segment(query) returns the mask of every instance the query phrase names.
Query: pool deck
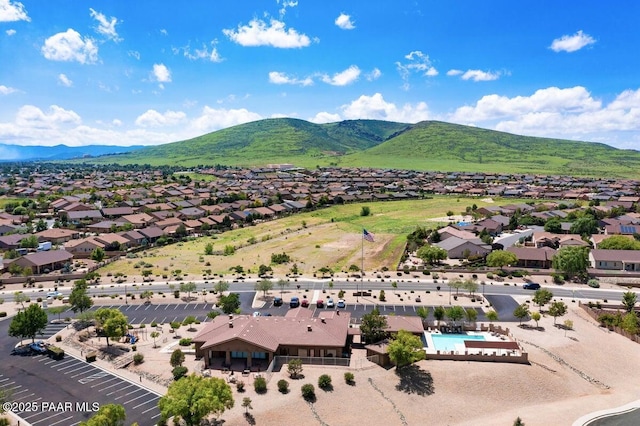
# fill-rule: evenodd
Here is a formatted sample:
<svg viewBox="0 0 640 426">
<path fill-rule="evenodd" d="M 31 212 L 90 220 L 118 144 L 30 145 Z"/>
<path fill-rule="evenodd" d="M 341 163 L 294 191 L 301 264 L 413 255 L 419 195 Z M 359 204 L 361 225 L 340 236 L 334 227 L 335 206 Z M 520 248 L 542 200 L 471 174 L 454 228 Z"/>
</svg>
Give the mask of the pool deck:
<svg viewBox="0 0 640 426">
<path fill-rule="evenodd" d="M 440 351 L 436 350 L 432 335 L 448 335 L 447 333 L 443 333 L 439 330 L 425 330 L 424 335 L 427 346 L 423 348 L 427 354 L 437 354 L 450 353 L 454 355 L 470 354 L 483 355 L 489 352 L 494 353 L 499 356 L 506 355 L 514 355 L 514 351 L 496 348 L 492 348 L 488 349 L 484 348 L 466 348 L 463 343 L 456 343 L 454 351 Z M 449 335 L 462 336 L 462 335 L 477 336 L 482 336 L 486 342 L 499 342 L 512 341 L 509 337 L 495 332 L 481 331 L 466 331 L 463 333 L 453 333 Z"/>
</svg>

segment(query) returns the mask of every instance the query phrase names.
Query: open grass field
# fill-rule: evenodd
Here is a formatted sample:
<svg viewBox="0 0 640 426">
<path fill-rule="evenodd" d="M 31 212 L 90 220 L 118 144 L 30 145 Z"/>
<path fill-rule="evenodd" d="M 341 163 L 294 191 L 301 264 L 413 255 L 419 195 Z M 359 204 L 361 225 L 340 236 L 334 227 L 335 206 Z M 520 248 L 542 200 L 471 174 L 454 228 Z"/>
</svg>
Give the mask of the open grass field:
<svg viewBox="0 0 640 426">
<path fill-rule="evenodd" d="M 179 270 L 190 275 L 184 279 L 200 277 L 206 268 L 217 274 L 229 274 L 230 267 L 239 266 L 255 274 L 260 264 L 270 265 L 272 253 L 286 253 L 293 259 L 288 265 L 272 265 L 276 275 L 283 275 L 289 271 L 293 263 L 297 264 L 302 273 L 309 274 L 322 267 L 327 267 L 337 272 L 347 270 L 352 263 L 360 268 L 362 260 L 362 228 L 375 234 L 375 243 L 364 242 L 364 270 L 379 270 L 385 266 L 391 269 L 396 267 L 402 255 L 407 235 L 418 226 L 434 227 L 444 223 L 432 220 L 444 216 L 450 210 L 457 214 L 464 212 L 467 206 L 497 205 L 518 202 L 523 200 L 497 200 L 493 203 L 475 198 L 462 198 L 439 196 L 432 199 L 351 204 L 329 207 L 321 210 L 294 215 L 273 221 L 264 222 L 212 236 L 198 238 L 169 246 L 151 249 L 137 254 L 139 258 L 119 260 L 100 270 L 101 274 L 119 272 L 129 275 L 140 275 L 141 268 L 134 268 L 140 260 L 153 265 L 152 271 L 155 276 L 170 275 L 171 271 Z M 205 245 L 212 243 L 214 252 L 221 254 L 205 255 Z M 371 208 L 370 216 L 359 216 L 363 205 Z M 236 247 L 235 253 L 231 255 L 222 255 L 226 246 Z"/>
<path fill-rule="evenodd" d="M 0 209 L 4 209 L 7 203 L 21 203 L 25 199 L 0 197 Z"/>
</svg>

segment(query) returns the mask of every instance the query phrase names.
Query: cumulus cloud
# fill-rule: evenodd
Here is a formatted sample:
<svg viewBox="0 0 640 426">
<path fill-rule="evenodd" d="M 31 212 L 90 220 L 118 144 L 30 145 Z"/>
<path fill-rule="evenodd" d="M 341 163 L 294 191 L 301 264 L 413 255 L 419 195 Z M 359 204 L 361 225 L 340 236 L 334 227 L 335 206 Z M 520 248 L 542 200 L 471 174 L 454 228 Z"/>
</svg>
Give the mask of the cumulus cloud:
<svg viewBox="0 0 640 426">
<path fill-rule="evenodd" d="M 167 67 L 163 64 L 153 64 L 153 76 L 154 80 L 160 83 L 166 83 L 171 82 L 171 73 Z"/>
<path fill-rule="evenodd" d="M 377 80 L 380 76 L 381 78 L 382 73 L 378 68 L 374 68 L 371 72 L 367 73 L 366 76 L 365 76 L 368 81 L 372 81 Z"/>
<path fill-rule="evenodd" d="M 457 70 L 451 70 L 447 72 L 447 76 L 457 76 L 459 75 L 462 80 L 471 80 L 475 82 L 487 81 L 491 81 L 499 79 L 502 74 L 501 72 L 497 72 L 477 70 L 468 70 L 464 72 Z"/>
<path fill-rule="evenodd" d="M 328 84 L 336 86 L 345 86 L 357 81 L 361 73 L 359 67 L 353 65 L 341 72 L 335 74 L 331 77 L 327 75 L 322 76 L 322 81 Z"/>
<path fill-rule="evenodd" d="M 93 63 L 97 61 L 98 49 L 93 40 L 89 38 L 83 38 L 76 30 L 69 29 L 65 32 L 58 33 L 46 39 L 44 44 L 41 49 L 45 58 L 54 61 L 76 61 L 82 64 Z"/>
<path fill-rule="evenodd" d="M 231 29 L 224 29 L 223 33 L 232 41 L 243 46 L 269 46 L 279 48 L 299 48 L 309 46 L 311 40 L 307 35 L 298 33 L 294 28 L 286 29 L 284 22 L 272 18 L 268 24 L 260 19 L 254 19 L 247 25 L 239 25 L 237 30 Z"/>
<path fill-rule="evenodd" d="M 160 113 L 155 110 L 151 109 L 137 117 L 135 124 L 141 127 L 156 127 L 173 126 L 185 121 L 186 117 L 186 113 L 179 111 L 173 111 L 169 110 L 164 113 Z"/>
<path fill-rule="evenodd" d="M 0 0 L 0 22 L 31 21 L 31 20 L 26 11 L 23 4 L 19 2 L 15 1 L 7 0 Z"/>
<path fill-rule="evenodd" d="M 25 105 L 20 108 L 16 116 L 16 123 L 17 125 L 29 128 L 56 128 L 62 124 L 80 124 L 81 120 L 80 116 L 72 110 L 67 110 L 56 105 L 51 105 L 46 113 L 36 106 L 30 105 Z"/>
<path fill-rule="evenodd" d="M 0 85 L 0 95 L 6 95 L 17 92 L 17 90 L 11 87 L 8 87 L 4 85 Z"/>
<path fill-rule="evenodd" d="M 412 73 L 417 73 L 427 77 L 434 77 L 438 75 L 437 69 L 433 66 L 429 56 L 420 51 L 412 51 L 403 58 L 407 61 L 399 62 L 401 61 L 396 62 L 396 67 L 401 77 L 404 81 L 404 88 L 405 90 L 409 88 L 409 80 Z"/>
<path fill-rule="evenodd" d="M 288 8 L 292 8 L 298 6 L 298 1 L 296 0 L 276 0 L 277 3 L 282 5 L 279 11 L 280 17 L 283 18 L 286 13 Z"/>
<path fill-rule="evenodd" d="M 210 41 L 211 49 L 210 51 L 209 48 L 204 42 L 201 49 L 196 48 L 192 50 L 189 45 L 181 48 L 173 48 L 174 55 L 182 52 L 185 57 L 191 60 L 205 60 L 218 63 L 223 61 L 223 59 L 220 55 L 217 49 L 217 40 Z"/>
<path fill-rule="evenodd" d="M 269 72 L 269 82 L 273 84 L 283 85 L 286 84 L 294 85 L 309 86 L 314 84 L 312 77 L 306 77 L 302 79 L 298 79 L 297 77 L 293 77 L 281 72 L 271 71 L 273 72 Z"/>
<path fill-rule="evenodd" d="M 458 76 L 463 74 L 464 72 L 464 71 L 456 69 L 452 69 L 448 71 L 447 71 L 446 75 L 449 76 Z"/>
<path fill-rule="evenodd" d="M 350 30 L 355 29 L 355 27 L 354 23 L 351 19 L 351 16 L 343 13 L 341 13 L 335 20 L 335 25 L 342 29 L 346 30 Z"/>
<path fill-rule="evenodd" d="M 560 52 L 563 51 L 568 52 L 572 52 L 577 51 L 589 45 L 595 44 L 596 40 L 589 35 L 584 33 L 580 29 L 576 34 L 572 35 L 564 35 L 561 37 L 553 40 L 549 48 L 556 52 Z"/>
<path fill-rule="evenodd" d="M 341 118 L 340 114 L 335 113 L 323 112 L 319 112 L 313 117 L 308 119 L 308 121 L 319 124 L 337 122 L 337 121 L 341 121 L 342 118 Z"/>
<path fill-rule="evenodd" d="M 262 115 L 243 109 L 215 109 L 205 105 L 199 117 L 191 121 L 190 125 L 191 129 L 201 134 L 245 123 L 262 119 Z"/>
<path fill-rule="evenodd" d="M 122 40 L 117 33 L 116 26 L 119 22 L 117 18 L 113 17 L 108 18 L 103 14 L 94 10 L 95 9 L 90 8 L 90 16 L 95 19 L 98 23 L 96 30 L 98 33 L 115 42 L 118 42 Z"/>
<path fill-rule="evenodd" d="M 4 32 L 8 35 L 6 36 L 12 36 L 16 34 L 16 30 L 12 29 L 9 29 Z"/>
<path fill-rule="evenodd" d="M 73 84 L 72 80 L 71 80 L 64 74 L 62 73 L 58 75 L 58 83 L 63 86 L 67 87 L 71 87 Z"/>
<path fill-rule="evenodd" d="M 400 107 L 392 103 L 385 101 L 383 97 L 379 92 L 371 96 L 363 95 L 350 103 L 341 107 L 343 117 L 347 119 L 374 119 L 413 123 L 429 119 L 430 116 L 426 102 L 419 102 L 415 104 L 406 104 Z"/>
</svg>

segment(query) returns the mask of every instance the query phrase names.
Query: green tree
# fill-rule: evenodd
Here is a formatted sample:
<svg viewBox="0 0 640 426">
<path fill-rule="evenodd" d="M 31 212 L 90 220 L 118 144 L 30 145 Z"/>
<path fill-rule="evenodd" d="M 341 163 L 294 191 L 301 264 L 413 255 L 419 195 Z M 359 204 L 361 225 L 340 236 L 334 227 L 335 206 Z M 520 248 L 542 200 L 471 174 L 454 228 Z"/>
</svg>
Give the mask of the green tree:
<svg viewBox="0 0 640 426">
<path fill-rule="evenodd" d="M 186 330 L 189 331 L 195 331 L 195 328 L 192 327 L 192 323 L 193 325 L 197 320 L 194 316 L 190 315 L 189 315 L 183 320 L 182 325 L 187 326 L 189 326 L 190 327 Z"/>
<path fill-rule="evenodd" d="M 74 313 L 79 312 L 81 313 L 93 306 L 93 301 L 88 294 L 88 285 L 85 279 L 74 281 L 74 285 L 70 294 L 69 298 L 69 302 Z"/>
<path fill-rule="evenodd" d="M 525 424 L 521 419 L 520 417 L 516 417 L 518 418 L 514 421 L 513 426 L 525 426 Z"/>
<path fill-rule="evenodd" d="M 628 291 L 622 294 L 622 303 L 624 307 L 626 312 L 632 312 L 637 302 L 637 294 L 632 291 Z"/>
<path fill-rule="evenodd" d="M 181 349 L 175 349 L 172 353 L 170 359 L 170 365 L 173 367 L 177 367 L 182 366 L 185 360 L 185 356 Z"/>
<path fill-rule="evenodd" d="M 588 264 L 588 247 L 568 246 L 558 250 L 552 260 L 553 267 L 564 274 L 566 279 L 570 279 L 576 277 L 583 279 L 585 277 Z"/>
<path fill-rule="evenodd" d="M 100 308 L 95 313 L 95 318 L 102 330 L 106 338 L 107 346 L 110 346 L 109 338 L 118 339 L 124 336 L 128 331 L 128 319 L 122 312 L 115 308 Z"/>
<path fill-rule="evenodd" d="M 161 398 L 158 404 L 161 412 L 161 418 L 164 422 L 173 417 L 181 418 L 187 426 L 195 426 L 201 424 L 202 420 L 212 414 L 217 418 L 226 410 L 235 406 L 231 388 L 223 379 L 197 376 L 193 374 L 171 383 L 165 396 Z"/>
<path fill-rule="evenodd" d="M 66 306 L 59 306 L 55 307 L 51 307 L 47 309 L 47 313 L 55 315 L 58 315 L 58 320 L 60 320 L 60 314 L 64 312 L 68 309 Z"/>
<path fill-rule="evenodd" d="M 105 253 L 104 249 L 100 247 L 96 247 L 91 254 L 91 259 L 99 263 L 103 261 L 105 257 Z"/>
<path fill-rule="evenodd" d="M 546 289 L 537 289 L 532 299 L 534 303 L 535 303 L 539 306 L 539 310 L 546 304 L 550 302 L 551 301 L 553 297 L 553 293 L 550 291 Z"/>
<path fill-rule="evenodd" d="M 85 422 L 81 422 L 79 426 L 124 426 L 124 422 L 126 418 L 125 408 L 121 405 L 117 404 L 107 404 L 101 406 L 98 411 Z"/>
<path fill-rule="evenodd" d="M 445 308 L 442 306 L 438 306 L 434 308 L 434 317 L 435 317 L 437 321 L 437 326 L 443 320 L 446 314 Z"/>
<path fill-rule="evenodd" d="M 452 306 L 446 309 L 446 315 L 454 324 L 465 316 L 465 310 L 460 306 Z"/>
<path fill-rule="evenodd" d="M 283 292 L 283 291 L 285 288 L 289 286 L 289 281 L 288 281 L 284 279 L 279 279 L 277 282 L 277 284 L 280 288 L 281 297 Z"/>
<path fill-rule="evenodd" d="M 469 292 L 469 296 L 472 297 L 475 292 L 477 292 L 478 288 L 478 282 L 472 279 L 468 279 L 463 282 L 463 288 Z"/>
<path fill-rule="evenodd" d="M 20 339 L 31 338 L 34 343 L 36 334 L 41 334 L 46 327 L 48 321 L 46 312 L 37 304 L 31 304 L 25 309 L 18 312 L 13 318 L 9 326 L 8 335 L 12 337 L 19 337 Z"/>
<path fill-rule="evenodd" d="M 417 251 L 416 256 L 422 260 L 425 263 L 432 265 L 439 262 L 439 261 L 447 259 L 448 256 L 447 251 L 439 247 L 431 245 L 424 245 Z"/>
<path fill-rule="evenodd" d="M 220 295 L 221 295 L 229 289 L 229 284 L 227 281 L 221 280 L 214 285 L 214 291 Z"/>
<path fill-rule="evenodd" d="M 226 314 L 230 314 L 235 312 L 240 306 L 241 302 L 238 293 L 232 293 L 225 296 L 221 296 L 219 299 L 219 304 L 222 310 Z"/>
<path fill-rule="evenodd" d="M 20 247 L 23 248 L 37 248 L 39 243 L 38 241 L 38 237 L 34 235 L 30 235 L 20 241 Z"/>
<path fill-rule="evenodd" d="M 495 250 L 488 254 L 486 258 L 486 262 L 487 266 L 492 267 L 496 267 L 503 268 L 504 266 L 513 265 L 517 264 L 518 260 L 516 255 L 512 252 L 501 250 Z"/>
<path fill-rule="evenodd" d="M 538 323 L 541 318 L 541 316 L 540 312 L 532 312 L 531 315 L 531 319 L 533 319 L 536 323 L 536 328 L 538 328 Z"/>
<path fill-rule="evenodd" d="M 390 359 L 399 369 L 414 362 L 424 359 L 426 355 L 424 350 L 422 342 L 418 336 L 416 336 L 405 330 L 399 330 L 397 334 L 389 343 L 387 350 Z"/>
<path fill-rule="evenodd" d="M 361 207 L 360 216 L 367 217 L 365 216 L 370 216 L 371 212 L 370 207 L 366 206 Z"/>
<path fill-rule="evenodd" d="M 421 306 L 417 308 L 416 312 L 419 317 L 424 321 L 428 318 L 429 314 L 429 308 L 427 307 Z"/>
<path fill-rule="evenodd" d="M 263 297 L 266 297 L 268 292 L 273 289 L 273 282 L 267 279 L 263 279 L 256 282 L 255 287 L 254 287 L 256 291 L 262 291 L 263 293 Z"/>
<path fill-rule="evenodd" d="M 247 397 L 244 397 L 241 405 L 244 409 L 245 407 L 245 415 L 247 415 L 249 414 L 248 410 L 253 408 L 252 406 L 252 402 L 251 398 Z"/>
<path fill-rule="evenodd" d="M 470 323 L 474 323 L 477 319 L 478 314 L 476 310 L 473 308 L 469 307 L 469 308 L 464 309 L 466 321 Z"/>
<path fill-rule="evenodd" d="M 156 340 L 160 335 L 160 333 L 156 331 L 154 331 L 150 333 L 150 336 L 153 340 L 153 348 L 157 348 L 156 341 Z"/>
<path fill-rule="evenodd" d="M 598 244 L 598 249 L 615 250 L 640 250 L 640 242 L 635 239 L 629 238 L 623 235 L 615 235 L 605 239 Z"/>
<path fill-rule="evenodd" d="M 29 301 L 30 300 L 28 296 L 24 293 L 21 291 L 18 291 L 14 292 L 14 301 L 17 305 L 19 303 L 24 309 L 24 303 Z"/>
<path fill-rule="evenodd" d="M 491 323 L 498 320 L 498 314 L 495 310 L 491 309 L 486 313 L 486 317 L 490 322 Z"/>
<path fill-rule="evenodd" d="M 363 315 L 361 319 L 360 331 L 364 339 L 368 343 L 376 343 L 384 338 L 386 334 L 387 320 L 385 316 L 381 315 L 378 309 L 374 308 L 371 312 Z"/>
<path fill-rule="evenodd" d="M 260 264 L 258 270 L 258 275 L 259 277 L 263 277 L 269 275 L 273 272 L 273 269 L 271 267 L 264 264 Z"/>
<path fill-rule="evenodd" d="M 528 316 L 529 312 L 528 308 L 526 304 L 521 304 L 514 310 L 513 315 L 520 320 L 520 325 L 522 324 L 522 320 Z"/>
<path fill-rule="evenodd" d="M 213 245 L 212 243 L 208 243 L 205 245 L 205 249 L 204 251 L 205 255 L 213 255 Z"/>
<path fill-rule="evenodd" d="M 555 326 L 556 322 L 557 317 L 565 315 L 567 312 L 567 306 L 564 302 L 558 301 L 552 303 L 549 309 L 549 314 L 554 317 L 554 324 Z"/>
<path fill-rule="evenodd" d="M 299 377 L 303 370 L 303 365 L 301 359 L 293 359 L 288 362 L 287 369 L 288 373 L 292 379 L 297 379 L 295 378 Z"/>
<path fill-rule="evenodd" d="M 570 229 L 570 233 L 581 235 L 591 235 L 598 232 L 598 221 L 592 216 L 587 214 L 581 217 L 574 221 Z"/>
<path fill-rule="evenodd" d="M 37 223 L 36 222 L 36 227 L 35 231 L 37 232 L 41 232 L 46 230 L 47 229 L 47 225 L 45 221 L 43 219 L 39 219 Z"/>
<path fill-rule="evenodd" d="M 547 232 L 558 234 L 562 232 L 562 225 L 560 219 L 556 217 L 555 217 L 548 220 L 547 221 L 544 226 L 544 230 Z"/>
<path fill-rule="evenodd" d="M 197 287 L 195 283 L 193 282 L 187 282 L 185 283 L 181 283 L 180 286 L 180 292 L 187 293 L 187 300 L 191 300 L 190 293 L 196 291 Z"/>
<path fill-rule="evenodd" d="M 629 312 L 623 316 L 621 324 L 621 328 L 633 335 L 638 334 L 639 328 L 638 320 L 638 316 L 633 312 Z"/>
</svg>

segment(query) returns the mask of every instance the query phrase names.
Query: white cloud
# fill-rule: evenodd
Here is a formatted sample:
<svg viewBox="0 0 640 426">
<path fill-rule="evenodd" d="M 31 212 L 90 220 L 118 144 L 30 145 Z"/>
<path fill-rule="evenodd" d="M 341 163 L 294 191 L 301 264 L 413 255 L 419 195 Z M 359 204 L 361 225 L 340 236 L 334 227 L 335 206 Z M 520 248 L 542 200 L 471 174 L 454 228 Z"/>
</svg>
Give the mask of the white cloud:
<svg viewBox="0 0 640 426">
<path fill-rule="evenodd" d="M 434 77 L 438 75 L 437 69 L 433 66 L 429 56 L 420 51 L 413 51 L 403 57 L 407 60 L 404 63 L 400 61 L 396 62 L 396 67 L 401 77 L 405 81 L 404 88 L 405 90 L 409 88 L 409 80 L 412 73 L 418 73 L 428 77 Z"/>
<path fill-rule="evenodd" d="M 313 117 L 308 119 L 308 121 L 319 124 L 337 122 L 337 121 L 341 121 L 341 117 L 340 114 L 335 114 L 327 112 L 319 112 Z"/>
<path fill-rule="evenodd" d="M 345 86 L 357 81 L 361 73 L 359 67 L 353 65 L 343 71 L 335 74 L 331 78 L 327 75 L 322 76 L 322 81 L 328 84 L 336 86 Z"/>
<path fill-rule="evenodd" d="M 373 81 L 378 79 L 382 75 L 381 71 L 377 68 L 374 68 L 372 71 L 366 74 L 366 79 L 369 81 Z"/>
<path fill-rule="evenodd" d="M 65 74 L 62 73 L 58 75 L 58 83 L 66 87 L 70 87 L 74 84 L 73 83 Z"/>
<path fill-rule="evenodd" d="M 477 70 L 468 70 L 462 74 L 461 79 L 466 80 L 471 80 L 475 82 L 484 81 L 490 81 L 497 80 L 501 76 L 501 72 L 496 72 Z"/>
<path fill-rule="evenodd" d="M 269 46 L 279 48 L 299 48 L 309 46 L 310 40 L 308 36 L 304 34 L 300 34 L 293 28 L 285 29 L 285 23 L 271 18 L 270 24 L 258 19 L 254 19 L 247 25 L 240 25 L 237 30 L 231 29 L 224 29 L 223 33 L 234 42 L 243 46 Z"/>
<path fill-rule="evenodd" d="M 354 23 L 351 19 L 351 16 L 343 13 L 341 13 L 335 20 L 335 25 L 342 29 L 346 30 L 350 30 L 355 29 L 355 27 Z"/>
<path fill-rule="evenodd" d="M 284 84 L 296 85 L 307 86 L 313 85 L 314 81 L 311 77 L 306 77 L 303 79 L 299 79 L 295 77 L 288 76 L 287 74 L 280 72 L 273 71 L 269 73 L 269 82 L 273 84 L 283 85 Z"/>
<path fill-rule="evenodd" d="M 11 87 L 3 86 L 5 85 L 0 85 L 0 95 L 6 95 L 17 92 L 17 90 Z"/>
<path fill-rule="evenodd" d="M 298 1 L 296 0 L 276 0 L 277 4 L 282 4 L 281 8 L 279 12 L 281 19 L 286 14 L 287 10 L 287 8 L 292 8 L 298 6 Z"/>
<path fill-rule="evenodd" d="M 218 63 L 223 61 L 223 58 L 220 56 L 216 46 L 218 40 L 214 40 L 210 42 L 211 46 L 211 51 L 209 51 L 209 48 L 204 42 L 201 49 L 195 49 L 192 51 L 190 45 L 180 48 L 172 48 L 174 54 L 178 54 L 182 50 L 184 57 L 185 57 L 191 60 L 198 60 L 202 59 Z"/>
<path fill-rule="evenodd" d="M 173 111 L 169 110 L 164 113 L 160 113 L 155 110 L 150 109 L 135 119 L 135 125 L 142 127 L 154 127 L 173 126 L 184 122 L 186 118 L 186 113 L 179 111 Z"/>
<path fill-rule="evenodd" d="M 122 121 L 118 119 L 114 119 L 111 124 L 116 127 L 121 127 L 123 125 Z"/>
<path fill-rule="evenodd" d="M 429 119 L 430 116 L 426 102 L 419 102 L 416 104 L 406 104 L 401 107 L 397 106 L 393 103 L 386 102 L 380 93 L 377 93 L 372 96 L 363 95 L 349 104 L 341 107 L 343 117 L 347 119 L 372 119 L 385 120 L 409 123 L 414 123 Z"/>
<path fill-rule="evenodd" d="M 90 16 L 95 19 L 98 23 L 98 27 L 95 29 L 98 33 L 115 42 L 123 41 L 122 40 L 117 33 L 116 26 L 119 22 L 117 18 L 113 17 L 107 18 L 105 15 L 90 8 Z"/>
<path fill-rule="evenodd" d="M 160 32 L 162 35 L 167 36 L 168 36 L 168 31 L 165 29 L 161 29 Z"/>
<path fill-rule="evenodd" d="M 30 128 L 56 128 L 62 124 L 80 124 L 81 120 L 80 116 L 72 110 L 66 110 L 63 108 L 56 105 L 51 105 L 48 112 L 44 112 L 38 107 L 31 105 L 26 105 L 20 108 L 16 116 L 16 124 L 23 127 Z"/>
<path fill-rule="evenodd" d="M 12 29 L 9 29 L 4 32 L 8 35 L 6 36 L 12 36 L 16 34 L 16 30 Z"/>
<path fill-rule="evenodd" d="M 7 0 L 0 0 L 0 22 L 8 22 L 21 21 L 23 20 L 29 22 L 31 20 L 26 11 L 23 4 L 19 2 L 15 1 Z"/>
<path fill-rule="evenodd" d="M 448 71 L 447 71 L 446 75 L 449 76 L 456 76 L 461 75 L 465 72 L 464 71 L 456 69 L 452 69 Z"/>
<path fill-rule="evenodd" d="M 596 42 L 596 40 L 589 35 L 584 33 L 580 29 L 576 34 L 572 35 L 564 35 L 561 37 L 553 40 L 549 48 L 556 52 L 564 51 L 567 52 L 573 52 L 581 49 Z"/>
<path fill-rule="evenodd" d="M 139 51 L 133 51 L 131 50 L 127 52 L 127 55 L 136 59 L 136 60 L 140 60 L 141 56 Z"/>
<path fill-rule="evenodd" d="M 191 121 L 190 128 L 200 134 L 206 133 L 240 124 L 262 119 L 262 116 L 246 109 L 215 109 L 205 105 L 202 111 L 201 115 L 197 118 Z"/>
<path fill-rule="evenodd" d="M 57 61 L 76 61 L 82 64 L 97 62 L 98 49 L 93 40 L 89 38 L 83 38 L 79 33 L 72 29 L 69 29 L 65 32 L 58 33 L 46 39 L 44 44 L 41 49 L 43 54 L 46 59 Z"/>
<path fill-rule="evenodd" d="M 153 76 L 154 80 L 160 83 L 166 83 L 171 82 L 171 73 L 167 67 L 163 64 L 153 64 Z"/>
</svg>

